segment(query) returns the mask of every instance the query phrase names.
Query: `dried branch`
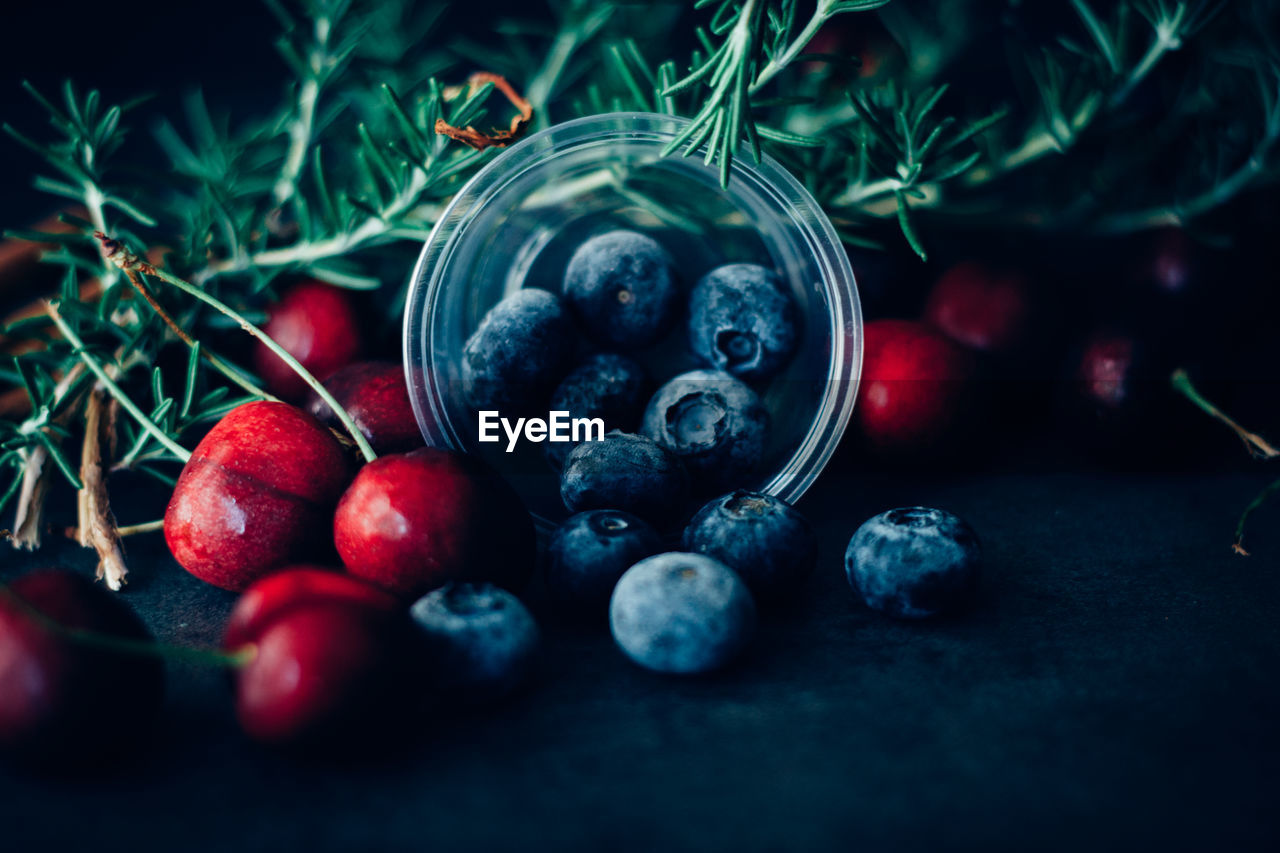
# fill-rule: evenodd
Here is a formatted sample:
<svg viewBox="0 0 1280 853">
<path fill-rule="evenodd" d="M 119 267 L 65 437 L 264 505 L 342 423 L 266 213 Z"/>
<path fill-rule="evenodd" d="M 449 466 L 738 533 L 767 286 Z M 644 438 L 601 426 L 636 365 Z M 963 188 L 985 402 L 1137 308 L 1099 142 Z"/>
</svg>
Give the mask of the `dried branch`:
<svg viewBox="0 0 1280 853">
<path fill-rule="evenodd" d="M 110 505 L 107 484 L 108 463 L 104 463 L 104 449 L 114 443 L 115 423 L 118 404 L 103 390 L 96 388 L 88 396 L 85 407 L 85 423 L 80 470 L 82 486 L 78 494 L 78 541 L 81 546 L 93 548 L 99 556 L 96 578 L 104 580 L 110 589 L 117 592 L 125 584 L 128 571 L 124 559 L 118 530 Z"/>
<path fill-rule="evenodd" d="M 483 150 L 490 147 L 503 148 L 518 140 L 523 135 L 534 115 L 533 105 L 518 93 L 504 77 L 490 72 L 478 72 L 469 77 L 465 90 L 461 87 L 446 91 L 446 99 L 451 100 L 467 92 L 473 93 L 486 83 L 490 83 L 503 94 L 517 111 L 511 122 L 508 130 L 491 130 L 487 133 L 475 130 L 471 125 L 461 128 L 451 124 L 441 117 L 436 120 L 434 127 L 435 132 L 461 142 L 476 150 Z"/>
</svg>

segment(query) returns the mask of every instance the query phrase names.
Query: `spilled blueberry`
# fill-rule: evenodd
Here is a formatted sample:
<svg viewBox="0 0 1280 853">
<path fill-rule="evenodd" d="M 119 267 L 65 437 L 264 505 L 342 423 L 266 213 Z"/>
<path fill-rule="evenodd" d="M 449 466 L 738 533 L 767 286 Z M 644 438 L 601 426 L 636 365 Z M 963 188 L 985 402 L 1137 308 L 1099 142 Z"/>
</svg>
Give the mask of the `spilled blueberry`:
<svg viewBox="0 0 1280 853">
<path fill-rule="evenodd" d="M 506 297 L 489 311 L 464 346 L 461 367 L 463 389 L 471 405 L 478 409 L 499 411 L 505 413 L 526 411 L 543 403 L 567 368 L 574 349 L 574 329 L 572 321 L 559 297 L 543 289 L 525 288 Z"/>
<path fill-rule="evenodd" d="M 816 537 L 810 524 L 798 511 L 781 499 L 758 492 L 736 490 L 709 502 L 696 513 L 684 531 L 683 546 L 687 551 L 713 557 L 737 572 L 761 604 L 794 592 L 811 573 L 816 563 L 817 553 Z"/>
<path fill-rule="evenodd" d="M 770 270 L 756 264 L 734 263 L 713 269 L 699 280 L 691 292 L 688 325 L 690 345 L 694 353 L 706 363 L 748 381 L 760 381 L 775 375 L 793 355 L 799 338 L 797 307 L 781 278 Z"/>
<path fill-rule="evenodd" d="M 610 627 L 616 643 L 631 660 L 643 667 L 665 673 L 695 674 L 710 671 L 726 665 L 744 649 L 755 630 L 756 612 L 752 596 L 738 575 L 724 564 L 704 555 L 669 551 L 646 559 L 629 569 L 615 587 L 610 604 Z"/>
<path fill-rule="evenodd" d="M 682 459 L 698 491 L 705 493 L 742 485 L 747 477 L 760 466 L 768 432 L 769 416 L 758 395 L 742 381 L 722 371 L 696 370 L 679 375 L 662 386 L 649 402 L 642 420 L 641 432 Z"/>
<path fill-rule="evenodd" d="M 614 354 L 597 354 L 589 357 L 568 374 L 551 397 L 550 411 L 569 411 L 569 418 L 598 418 L 603 421 L 605 430 L 633 431 L 637 425 L 644 406 L 649 385 L 647 375 L 639 363 L 626 356 Z M 549 463 L 558 470 L 562 468 L 566 457 L 577 444 L 572 442 L 548 442 L 544 449 Z"/>
<path fill-rule="evenodd" d="M 873 517 L 861 526 L 850 540 L 846 553 L 846 570 L 849 581 L 868 606 L 894 617 L 912 619 L 925 618 L 959 608 L 968 603 L 976 588 L 981 560 L 981 549 L 976 533 L 965 521 L 947 511 L 924 507 L 892 509 Z"/>
<path fill-rule="evenodd" d="M 564 278 L 564 294 L 583 328 L 602 345 L 627 350 L 642 348 L 655 343 L 670 327 L 676 313 L 678 289 L 670 268 L 670 260 L 664 249 L 650 237 L 630 230 L 615 230 L 591 238 L 578 247 L 569 261 Z"/>
<path fill-rule="evenodd" d="M 685 510 L 689 488 L 688 474 L 681 462 L 673 453 L 642 436 L 613 431 L 600 440 L 583 442 L 568 455 L 561 477 L 561 496 L 567 508 L 575 512 L 592 509 L 617 509 L 632 513 L 657 525 L 662 525 L 679 517 Z"/>
<path fill-rule="evenodd" d="M 463 700 L 494 699 L 509 694 L 528 680 L 535 667 L 541 640 L 537 624 L 525 606 L 511 593 L 490 584 L 451 583 L 423 596 L 411 608 L 411 615 L 422 636 L 430 662 L 446 695 Z"/>
<path fill-rule="evenodd" d="M 552 535 L 547 551 L 546 586 L 549 598 L 563 615 L 587 619 L 601 619 L 607 614 L 609 598 L 617 582 L 630 566 L 661 550 L 661 538 L 652 526 L 637 516 L 617 510 L 593 510 L 572 515 Z"/>
</svg>

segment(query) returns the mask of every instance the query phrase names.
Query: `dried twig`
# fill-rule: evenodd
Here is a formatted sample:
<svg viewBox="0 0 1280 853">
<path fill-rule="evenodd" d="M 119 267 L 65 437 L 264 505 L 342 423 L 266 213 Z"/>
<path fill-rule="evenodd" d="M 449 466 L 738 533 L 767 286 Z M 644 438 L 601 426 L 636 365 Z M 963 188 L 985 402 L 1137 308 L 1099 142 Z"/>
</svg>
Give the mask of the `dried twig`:
<svg viewBox="0 0 1280 853">
<path fill-rule="evenodd" d="M 124 560 L 115 519 L 110 507 L 107 485 L 107 466 L 104 462 L 104 449 L 114 443 L 115 422 L 118 405 L 105 391 L 95 388 L 88 396 L 85 407 L 85 432 L 82 448 L 80 472 L 82 487 L 78 494 L 78 542 L 84 547 L 92 547 L 98 554 L 97 578 L 104 580 L 110 589 L 117 591 L 125 584 L 128 571 Z"/>
<path fill-rule="evenodd" d="M 434 129 L 436 133 L 446 135 L 475 149 L 482 150 L 491 147 L 504 147 L 516 141 L 523 135 L 534 115 L 532 104 L 517 92 L 504 77 L 490 72 L 477 72 L 468 79 L 467 87 L 471 92 L 486 83 L 492 83 L 518 111 L 511 121 L 509 130 L 492 130 L 486 134 L 470 126 L 459 128 L 449 123 L 443 118 L 437 118 Z M 463 91 L 460 87 L 449 94 L 459 95 Z"/>
</svg>

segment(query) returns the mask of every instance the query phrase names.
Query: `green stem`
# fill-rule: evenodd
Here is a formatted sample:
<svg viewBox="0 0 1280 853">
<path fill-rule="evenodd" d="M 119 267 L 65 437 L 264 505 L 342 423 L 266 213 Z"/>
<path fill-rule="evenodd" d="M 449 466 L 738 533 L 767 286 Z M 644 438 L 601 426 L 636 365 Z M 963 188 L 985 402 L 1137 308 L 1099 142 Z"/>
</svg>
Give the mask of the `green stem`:
<svg viewBox="0 0 1280 853">
<path fill-rule="evenodd" d="M 316 377 L 312 374 L 293 356 L 263 331 L 238 312 L 207 292 L 160 268 L 146 268 L 147 272 L 187 294 L 208 305 L 238 323 L 241 328 L 256 338 L 289 366 L 333 411 L 355 442 L 366 462 L 373 462 L 378 457 L 349 414 Z"/>
<path fill-rule="evenodd" d="M 1235 533 L 1235 541 L 1233 545 L 1233 550 L 1242 556 L 1249 556 L 1249 552 L 1243 547 L 1243 539 L 1246 526 L 1251 515 L 1257 510 L 1274 494 L 1280 491 L 1280 478 L 1267 486 L 1251 501 L 1242 514 L 1238 522 Z"/>
<path fill-rule="evenodd" d="M 87 367 L 138 424 L 184 463 L 190 459 L 191 453 L 171 438 L 158 426 L 148 418 L 87 351 L 83 342 L 61 316 L 54 301 L 46 304 L 46 311 L 67 341 L 71 344 Z"/>
<path fill-rule="evenodd" d="M 117 534 L 122 537 L 148 533 L 159 532 L 163 530 L 164 524 L 163 518 L 153 521 L 132 525 L 122 526 L 117 528 Z"/>
<path fill-rule="evenodd" d="M 151 640 L 134 639 L 101 633 L 85 629 L 68 627 L 49 616 L 11 589 L 8 584 L 0 584 L 0 597 L 7 598 L 30 618 L 46 629 L 71 641 L 122 654 L 189 661 L 238 669 L 251 661 L 256 654 L 256 647 L 251 644 L 229 651 L 164 644 Z"/>
<path fill-rule="evenodd" d="M 1174 389 L 1211 417 L 1222 423 L 1232 430 L 1241 440 L 1252 455 L 1261 458 L 1268 459 L 1280 456 L 1280 450 L 1272 446 L 1262 437 L 1246 430 L 1201 394 L 1194 386 L 1185 370 L 1180 368 L 1172 374 L 1170 381 Z"/>
</svg>

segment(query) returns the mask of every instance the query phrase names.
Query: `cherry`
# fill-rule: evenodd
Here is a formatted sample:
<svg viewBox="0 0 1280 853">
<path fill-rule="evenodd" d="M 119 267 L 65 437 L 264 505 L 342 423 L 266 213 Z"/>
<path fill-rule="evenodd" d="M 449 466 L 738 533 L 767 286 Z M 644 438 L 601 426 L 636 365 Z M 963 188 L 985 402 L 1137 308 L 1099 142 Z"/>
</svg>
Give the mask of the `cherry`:
<svg viewBox="0 0 1280 853">
<path fill-rule="evenodd" d="M 415 647 L 405 612 L 341 597 L 329 600 L 319 597 L 285 606 L 273 615 L 264 613 L 244 639 L 252 644 L 252 657 L 234 673 L 235 707 L 240 727 L 254 740 L 280 745 L 312 744 L 318 741 L 363 743 L 383 737 L 397 729 L 415 703 L 408 701 L 412 688 L 422 680 L 412 677 L 408 652 Z"/>
<path fill-rule="evenodd" d="M 970 402 L 976 370 L 975 355 L 922 323 L 902 320 L 880 320 L 867 323 L 864 329 L 864 360 L 855 417 L 868 444 L 875 449 L 886 452 L 916 452 L 928 450 L 946 436 L 959 422 Z"/>
<path fill-rule="evenodd" d="M 195 576 L 218 587 L 239 592 L 262 575 L 314 552 L 318 541 L 315 532 L 326 527 L 331 511 L 349 478 L 349 458 L 331 432 L 309 415 L 287 404 L 266 401 L 246 404 L 231 411 L 198 444 L 179 477 L 165 515 L 164 532 L 169 547 L 178 563 Z"/>
<path fill-rule="evenodd" d="M 520 588 L 531 573 L 535 554 L 535 537 L 531 518 L 511 486 L 475 458 L 445 449 L 424 448 L 405 454 L 384 456 L 362 468 L 339 502 L 334 519 L 334 542 L 348 572 L 402 596 L 416 596 L 452 581 L 490 581 L 509 588 Z"/>
<path fill-rule="evenodd" d="M 298 565 L 281 570 L 255 582 L 241 595 L 231 613 L 224 635 L 224 648 L 234 649 L 250 642 L 284 611 L 295 606 L 327 602 L 343 602 L 389 612 L 399 609 L 399 602 L 386 592 L 363 581 L 329 568 L 307 565 Z"/>
<path fill-rule="evenodd" d="M 998 270 L 974 261 L 957 263 L 946 271 L 931 290 L 925 309 L 924 320 L 956 342 L 984 352 L 1009 352 L 1026 340 L 1031 312 L 1031 301 L 1027 280 L 1017 272 Z"/>
<path fill-rule="evenodd" d="M 27 760 L 85 765 L 122 755 L 148 732 L 163 700 L 164 670 L 160 657 L 110 647 L 111 638 L 149 644 L 153 639 L 143 623 L 121 599 L 82 575 L 67 570 L 49 569 L 25 575 L 0 590 L 0 749 Z"/>
<path fill-rule="evenodd" d="M 356 309 L 347 291 L 315 280 L 306 280 L 290 288 L 269 311 L 264 331 L 309 371 L 321 380 L 357 358 L 363 347 L 361 330 Z M 254 364 L 270 390 L 284 400 L 301 401 L 309 389 L 305 382 L 282 360 L 259 342 L 254 348 Z"/>
<path fill-rule="evenodd" d="M 1189 368 L 1197 380 L 1204 380 L 1203 370 L 1191 353 L 1177 351 L 1161 336 L 1136 332 L 1124 326 L 1095 329 L 1074 351 L 1068 363 L 1068 375 L 1063 390 L 1062 421 L 1074 441 L 1108 462 L 1142 466 L 1158 463 L 1163 469 L 1173 462 L 1195 461 L 1200 455 L 1231 446 L 1230 436 L 1173 391 L 1169 379 L 1175 367 Z M 1220 389 L 1216 381 L 1198 381 L 1200 389 L 1214 397 Z"/>
<path fill-rule="evenodd" d="M 403 452 L 423 446 L 424 441 L 410 402 L 403 368 L 399 363 L 368 361 L 350 364 L 331 375 L 324 383 L 326 388 L 349 414 L 377 453 Z M 330 407 L 314 391 L 307 397 L 306 410 L 335 430 L 341 430 L 342 426 Z"/>
</svg>

